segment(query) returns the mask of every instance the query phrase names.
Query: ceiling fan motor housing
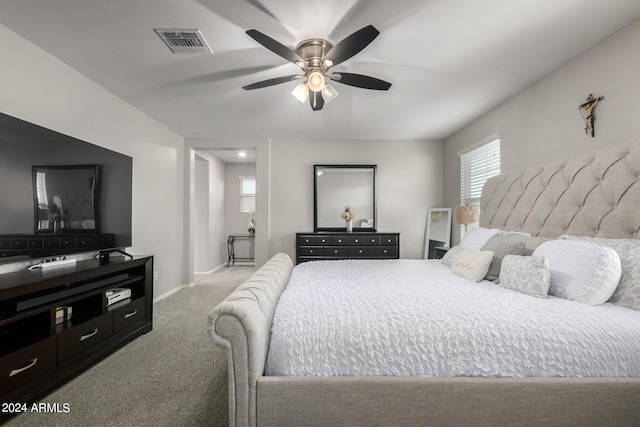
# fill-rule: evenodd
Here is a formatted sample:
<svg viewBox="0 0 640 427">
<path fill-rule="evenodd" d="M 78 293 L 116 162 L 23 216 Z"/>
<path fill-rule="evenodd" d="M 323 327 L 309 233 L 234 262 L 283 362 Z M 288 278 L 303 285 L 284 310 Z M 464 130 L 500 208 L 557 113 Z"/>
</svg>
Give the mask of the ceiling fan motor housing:
<svg viewBox="0 0 640 427">
<path fill-rule="evenodd" d="M 323 63 L 323 59 L 328 52 L 333 48 L 333 44 L 326 40 L 314 38 L 315 39 L 308 39 L 301 42 L 297 45 L 296 52 L 304 60 L 306 68 L 320 70 L 325 73 L 328 66 Z"/>
</svg>

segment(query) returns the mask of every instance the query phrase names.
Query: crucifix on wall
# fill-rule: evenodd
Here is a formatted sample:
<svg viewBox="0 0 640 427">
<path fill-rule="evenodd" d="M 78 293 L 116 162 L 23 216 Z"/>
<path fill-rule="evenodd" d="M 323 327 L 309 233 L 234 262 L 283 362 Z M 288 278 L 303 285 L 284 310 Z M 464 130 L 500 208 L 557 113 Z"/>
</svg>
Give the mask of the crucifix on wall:
<svg viewBox="0 0 640 427">
<path fill-rule="evenodd" d="M 601 96 L 594 98 L 592 94 L 589 94 L 585 102 L 578 107 L 581 113 L 586 125 L 585 132 L 593 137 L 595 136 L 594 132 L 595 112 L 595 108 L 598 103 L 605 97 Z"/>
</svg>

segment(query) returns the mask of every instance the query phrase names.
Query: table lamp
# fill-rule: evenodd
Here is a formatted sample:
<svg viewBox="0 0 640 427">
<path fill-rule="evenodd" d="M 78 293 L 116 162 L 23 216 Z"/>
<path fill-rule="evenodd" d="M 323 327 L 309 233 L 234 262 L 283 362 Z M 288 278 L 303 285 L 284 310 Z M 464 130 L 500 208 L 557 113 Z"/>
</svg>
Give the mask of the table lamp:
<svg viewBox="0 0 640 427">
<path fill-rule="evenodd" d="M 479 222 L 479 210 L 477 205 L 462 205 L 456 207 L 456 220 L 459 224 L 464 225 L 465 235 L 468 230 L 468 224 L 476 223 Z"/>
</svg>

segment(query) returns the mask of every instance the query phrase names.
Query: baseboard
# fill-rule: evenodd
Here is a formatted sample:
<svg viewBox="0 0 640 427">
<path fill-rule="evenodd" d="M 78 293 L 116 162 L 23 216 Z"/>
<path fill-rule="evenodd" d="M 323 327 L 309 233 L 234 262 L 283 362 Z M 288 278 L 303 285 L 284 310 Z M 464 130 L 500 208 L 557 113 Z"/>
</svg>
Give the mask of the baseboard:
<svg viewBox="0 0 640 427">
<path fill-rule="evenodd" d="M 189 286 L 190 285 L 182 285 L 154 298 L 153 301 L 154 304 L 172 295 L 182 289 Z"/>
<path fill-rule="evenodd" d="M 183 289 L 189 288 L 195 286 L 195 282 L 190 283 L 182 285 L 167 292 L 154 298 L 153 301 L 154 304 L 166 298 Z M 193 274 L 210 274 L 222 268 L 226 267 L 226 264 L 222 264 L 216 267 L 215 267 L 207 272 L 196 272 Z"/>
<path fill-rule="evenodd" d="M 211 270 L 203 272 L 199 272 L 197 271 L 193 273 L 195 274 L 204 275 L 213 273 L 214 272 L 224 267 L 226 267 L 226 263 L 223 263 L 218 266 L 211 269 Z"/>
</svg>

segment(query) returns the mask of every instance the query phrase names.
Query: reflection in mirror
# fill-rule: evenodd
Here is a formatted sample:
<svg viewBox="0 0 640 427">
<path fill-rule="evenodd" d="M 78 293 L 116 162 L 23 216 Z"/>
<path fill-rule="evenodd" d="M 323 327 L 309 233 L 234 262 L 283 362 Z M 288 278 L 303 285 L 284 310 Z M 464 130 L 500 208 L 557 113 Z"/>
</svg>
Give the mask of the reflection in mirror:
<svg viewBox="0 0 640 427">
<path fill-rule="evenodd" d="M 375 179 L 376 165 L 315 165 L 314 170 L 315 195 L 314 206 L 314 231 L 346 231 L 346 223 L 341 216 L 347 206 L 351 212 L 355 214 L 356 218 L 353 222 L 353 229 L 357 231 L 376 231 L 375 188 Z"/>
<path fill-rule="evenodd" d="M 35 204 L 35 233 L 86 232 L 98 232 L 98 224 L 96 200 L 98 169 L 98 165 L 81 165 L 77 166 L 33 166 L 33 180 Z"/>
<path fill-rule="evenodd" d="M 435 258 L 435 247 L 450 247 L 451 225 L 451 208 L 436 208 L 434 209 L 429 209 L 427 220 L 425 243 L 425 259 L 431 259 Z"/>
</svg>

